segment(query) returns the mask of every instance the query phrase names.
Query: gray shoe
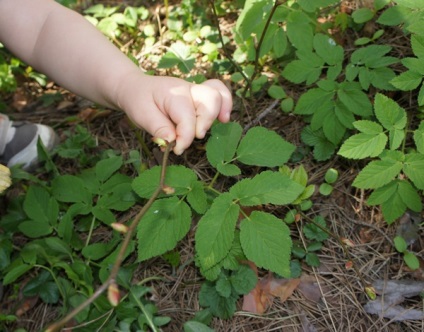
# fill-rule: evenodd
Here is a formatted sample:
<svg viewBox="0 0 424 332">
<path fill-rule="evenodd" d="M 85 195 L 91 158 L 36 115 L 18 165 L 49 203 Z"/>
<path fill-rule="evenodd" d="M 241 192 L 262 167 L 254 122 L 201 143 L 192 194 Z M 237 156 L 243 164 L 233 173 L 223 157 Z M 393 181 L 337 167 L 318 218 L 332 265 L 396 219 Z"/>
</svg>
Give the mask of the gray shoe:
<svg viewBox="0 0 424 332">
<path fill-rule="evenodd" d="M 58 142 L 58 137 L 52 128 L 44 125 L 24 122 L 16 122 L 10 121 L 6 115 L 0 113 L 0 163 L 7 165 L 9 167 L 20 164 L 24 170 L 31 170 L 37 165 L 38 161 L 37 141 L 39 137 L 45 146 L 47 151 L 51 151 Z"/>
</svg>

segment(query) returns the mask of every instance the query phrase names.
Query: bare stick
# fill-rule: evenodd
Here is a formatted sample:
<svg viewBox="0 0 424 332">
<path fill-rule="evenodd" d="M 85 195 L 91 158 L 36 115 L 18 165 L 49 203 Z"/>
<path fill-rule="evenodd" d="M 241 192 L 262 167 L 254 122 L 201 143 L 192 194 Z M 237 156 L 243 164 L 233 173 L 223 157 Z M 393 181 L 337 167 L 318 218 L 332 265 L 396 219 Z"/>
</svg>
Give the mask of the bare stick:
<svg viewBox="0 0 424 332">
<path fill-rule="evenodd" d="M 159 185 L 148 201 L 138 213 L 129 227 L 118 254 L 109 276 L 107 280 L 85 301 L 75 308 L 61 320 L 49 326 L 46 330 L 46 332 L 53 332 L 57 331 L 86 307 L 92 303 L 111 285 L 115 283 L 115 280 L 125 256 L 125 253 L 132 238 L 135 230 L 139 222 L 151 206 L 163 189 L 165 180 L 167 163 L 170 152 L 175 145 L 175 141 L 167 145 L 162 160 L 162 166 Z"/>
</svg>

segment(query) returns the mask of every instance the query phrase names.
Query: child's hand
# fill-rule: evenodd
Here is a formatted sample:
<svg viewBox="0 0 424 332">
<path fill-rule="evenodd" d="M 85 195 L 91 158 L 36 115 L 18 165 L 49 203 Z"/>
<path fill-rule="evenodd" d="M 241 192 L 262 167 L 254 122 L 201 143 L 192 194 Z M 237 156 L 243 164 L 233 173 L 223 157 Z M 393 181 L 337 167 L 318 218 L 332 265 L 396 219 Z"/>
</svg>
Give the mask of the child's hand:
<svg viewBox="0 0 424 332">
<path fill-rule="evenodd" d="M 170 142 L 177 141 L 173 152 L 180 154 L 189 147 L 194 138 L 203 138 L 215 119 L 225 122 L 229 122 L 232 105 L 232 97 L 230 92 L 220 80 L 210 80 L 198 85 L 189 83 L 179 78 L 151 76 L 136 73 L 133 78 L 125 77 L 119 87 L 117 96 L 118 106 L 125 111 L 132 121 L 149 132 L 154 137 L 162 138 Z"/>
</svg>

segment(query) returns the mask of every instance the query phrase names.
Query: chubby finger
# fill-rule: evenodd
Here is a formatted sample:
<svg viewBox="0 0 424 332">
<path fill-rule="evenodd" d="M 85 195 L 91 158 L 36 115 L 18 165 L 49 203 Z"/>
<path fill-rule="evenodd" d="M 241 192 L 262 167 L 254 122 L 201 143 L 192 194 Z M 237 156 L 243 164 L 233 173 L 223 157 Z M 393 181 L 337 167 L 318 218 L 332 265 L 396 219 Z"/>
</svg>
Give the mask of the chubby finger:
<svg viewBox="0 0 424 332">
<path fill-rule="evenodd" d="M 200 85 L 208 86 L 215 89 L 220 93 L 221 97 L 221 107 L 218 116 L 218 120 L 222 122 L 227 122 L 230 120 L 230 116 L 232 109 L 233 106 L 232 95 L 230 91 L 225 84 L 221 81 L 217 79 L 212 79 L 204 82 Z"/>
<path fill-rule="evenodd" d="M 175 125 L 176 137 L 176 145 L 174 149 L 174 153 L 178 155 L 182 154 L 191 144 L 195 136 L 196 118 L 195 108 L 189 94 L 182 94 L 180 95 L 176 95 L 172 100 L 172 102 L 169 106 L 169 112 L 172 121 Z"/>
</svg>

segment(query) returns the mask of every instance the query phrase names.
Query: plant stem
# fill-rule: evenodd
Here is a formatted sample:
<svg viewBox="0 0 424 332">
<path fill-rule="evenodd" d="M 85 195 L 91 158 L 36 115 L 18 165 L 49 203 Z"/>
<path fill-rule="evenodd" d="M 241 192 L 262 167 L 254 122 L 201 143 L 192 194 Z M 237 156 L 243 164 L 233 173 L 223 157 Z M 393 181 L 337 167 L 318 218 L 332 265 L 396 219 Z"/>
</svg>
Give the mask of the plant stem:
<svg viewBox="0 0 424 332">
<path fill-rule="evenodd" d="M 243 96 L 246 97 L 247 92 L 250 91 L 250 96 L 252 93 L 252 84 L 259 72 L 259 63 L 260 51 L 266 34 L 271 22 L 273 16 L 276 10 L 282 3 L 281 3 L 277 0 L 276 0 L 266 22 L 260 38 L 257 46 L 255 50 L 255 54 L 254 69 L 252 76 L 248 82 L 243 92 Z"/>
<path fill-rule="evenodd" d="M 175 141 L 168 144 L 163 156 L 160 183 L 150 198 L 136 216 L 130 226 L 122 243 L 121 247 L 108 278 L 89 298 L 73 310 L 61 320 L 49 326 L 46 330 L 46 332 L 52 332 L 57 331 L 80 312 L 97 299 L 111 284 L 115 283 L 115 279 L 118 273 L 122 263 L 125 257 L 125 253 L 134 234 L 136 228 L 139 222 L 154 202 L 162 190 L 165 180 L 167 163 L 170 152 L 175 145 Z"/>
<path fill-rule="evenodd" d="M 213 18 L 215 22 L 215 25 L 218 31 L 220 41 L 222 45 L 222 48 L 224 52 L 226 57 L 230 62 L 243 77 L 250 85 L 250 80 L 244 72 L 242 68 L 236 63 L 229 52 L 229 51 L 225 46 L 222 31 L 220 27 L 218 16 L 215 6 L 215 1 L 213 0 L 208 1 L 210 2 L 213 14 Z"/>
<path fill-rule="evenodd" d="M 132 294 L 133 298 L 145 316 L 147 321 L 148 326 L 149 325 L 153 332 L 159 332 L 156 327 L 149 312 L 148 313 L 146 309 L 142 302 L 137 297 Z"/>
</svg>

